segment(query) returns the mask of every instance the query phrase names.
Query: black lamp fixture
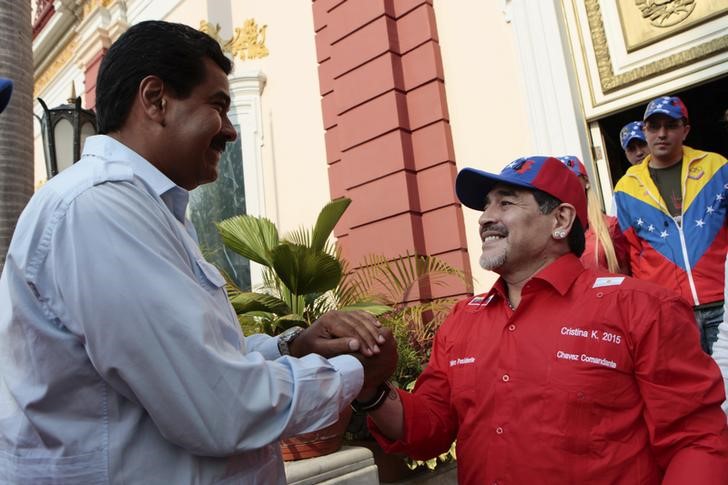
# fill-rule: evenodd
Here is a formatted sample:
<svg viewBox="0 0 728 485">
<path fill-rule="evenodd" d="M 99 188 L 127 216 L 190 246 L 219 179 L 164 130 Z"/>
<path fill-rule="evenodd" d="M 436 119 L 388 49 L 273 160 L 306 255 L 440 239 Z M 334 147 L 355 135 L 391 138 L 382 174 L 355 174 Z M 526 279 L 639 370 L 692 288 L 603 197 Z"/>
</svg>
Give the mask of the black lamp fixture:
<svg viewBox="0 0 728 485">
<path fill-rule="evenodd" d="M 80 159 L 82 146 L 86 138 L 97 133 L 96 114 L 92 111 L 81 108 L 81 97 L 75 97 L 75 88 L 72 88 L 72 93 L 68 103 L 49 109 L 46 104 L 41 98 L 37 98 L 44 111 L 41 121 L 41 128 L 48 179 L 56 175 L 62 170 L 69 167 Z"/>
</svg>

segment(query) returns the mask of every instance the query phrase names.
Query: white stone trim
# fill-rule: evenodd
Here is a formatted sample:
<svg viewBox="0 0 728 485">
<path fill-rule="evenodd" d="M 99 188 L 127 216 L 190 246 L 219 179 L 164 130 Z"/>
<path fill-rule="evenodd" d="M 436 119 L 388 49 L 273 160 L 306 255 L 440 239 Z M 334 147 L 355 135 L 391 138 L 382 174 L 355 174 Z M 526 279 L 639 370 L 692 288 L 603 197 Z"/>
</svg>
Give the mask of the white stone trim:
<svg viewBox="0 0 728 485">
<path fill-rule="evenodd" d="M 555 0 L 513 0 L 506 2 L 504 6 L 515 34 L 526 91 L 526 106 L 536 153 L 547 155 L 575 155 L 580 157 L 590 169 L 590 151 L 587 127 L 580 101 L 579 89 L 569 47 L 561 20 L 563 18 L 559 2 Z"/>
<path fill-rule="evenodd" d="M 266 217 L 264 185 L 263 156 L 262 152 L 263 140 L 261 97 L 266 80 L 265 74 L 259 70 L 237 72 L 230 77 L 231 106 L 229 115 L 232 122 L 239 126 L 241 140 L 246 208 L 246 214 Z M 250 261 L 251 277 L 251 287 L 256 289 L 262 282 L 262 266 Z"/>
</svg>

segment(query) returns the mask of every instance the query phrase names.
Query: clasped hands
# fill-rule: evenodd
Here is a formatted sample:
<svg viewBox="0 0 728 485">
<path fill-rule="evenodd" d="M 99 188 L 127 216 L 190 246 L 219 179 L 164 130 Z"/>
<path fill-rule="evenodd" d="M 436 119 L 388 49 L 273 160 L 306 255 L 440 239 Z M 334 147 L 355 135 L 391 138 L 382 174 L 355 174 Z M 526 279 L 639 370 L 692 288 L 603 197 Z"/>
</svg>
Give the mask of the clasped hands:
<svg viewBox="0 0 728 485">
<path fill-rule="evenodd" d="M 390 329 L 384 327 L 369 313 L 362 311 L 332 311 L 324 314 L 290 344 L 291 355 L 300 357 L 309 353 L 315 353 L 327 357 L 348 353 L 356 357 L 364 367 L 364 384 L 358 399 L 364 400 L 371 395 L 378 386 L 392 375 L 396 367 L 397 361 L 396 343 Z"/>
</svg>

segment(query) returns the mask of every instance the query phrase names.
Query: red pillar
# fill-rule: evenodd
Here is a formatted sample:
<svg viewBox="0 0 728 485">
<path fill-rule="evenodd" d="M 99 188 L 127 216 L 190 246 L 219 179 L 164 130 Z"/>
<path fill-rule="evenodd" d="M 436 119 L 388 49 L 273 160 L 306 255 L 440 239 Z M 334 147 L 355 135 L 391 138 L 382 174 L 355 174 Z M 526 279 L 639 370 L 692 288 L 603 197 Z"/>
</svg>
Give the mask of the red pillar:
<svg viewBox="0 0 728 485">
<path fill-rule="evenodd" d="M 444 78 L 432 0 L 314 0 L 313 11 L 331 194 L 333 198 L 348 196 L 354 201 L 335 231 L 346 257 L 356 266 L 366 254 L 379 253 L 391 258 L 407 253 L 435 255 L 470 274 L 462 211 L 454 193 L 456 169 L 444 87 Z M 419 289 L 423 298 L 470 293 L 471 286 L 456 282 L 446 288 L 427 285 Z"/>
</svg>

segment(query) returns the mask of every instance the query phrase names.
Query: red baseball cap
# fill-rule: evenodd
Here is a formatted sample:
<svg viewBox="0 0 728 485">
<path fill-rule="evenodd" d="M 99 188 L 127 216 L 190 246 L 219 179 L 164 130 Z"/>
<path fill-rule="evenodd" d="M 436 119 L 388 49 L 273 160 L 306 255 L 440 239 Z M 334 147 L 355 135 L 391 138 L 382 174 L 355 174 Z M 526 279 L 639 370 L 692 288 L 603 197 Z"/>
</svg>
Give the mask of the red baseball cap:
<svg viewBox="0 0 728 485">
<path fill-rule="evenodd" d="M 517 159 L 509 164 L 498 175 L 472 168 L 465 168 L 458 173 L 456 180 L 456 193 L 461 203 L 469 208 L 482 211 L 484 207 L 485 199 L 488 193 L 496 184 L 501 183 L 532 189 L 538 189 L 556 198 L 562 202 L 572 204 L 576 210 L 576 215 L 584 229 L 588 227 L 587 208 L 587 201 L 585 191 L 576 174 L 561 160 L 555 157 L 543 156 L 531 156 Z"/>
</svg>

